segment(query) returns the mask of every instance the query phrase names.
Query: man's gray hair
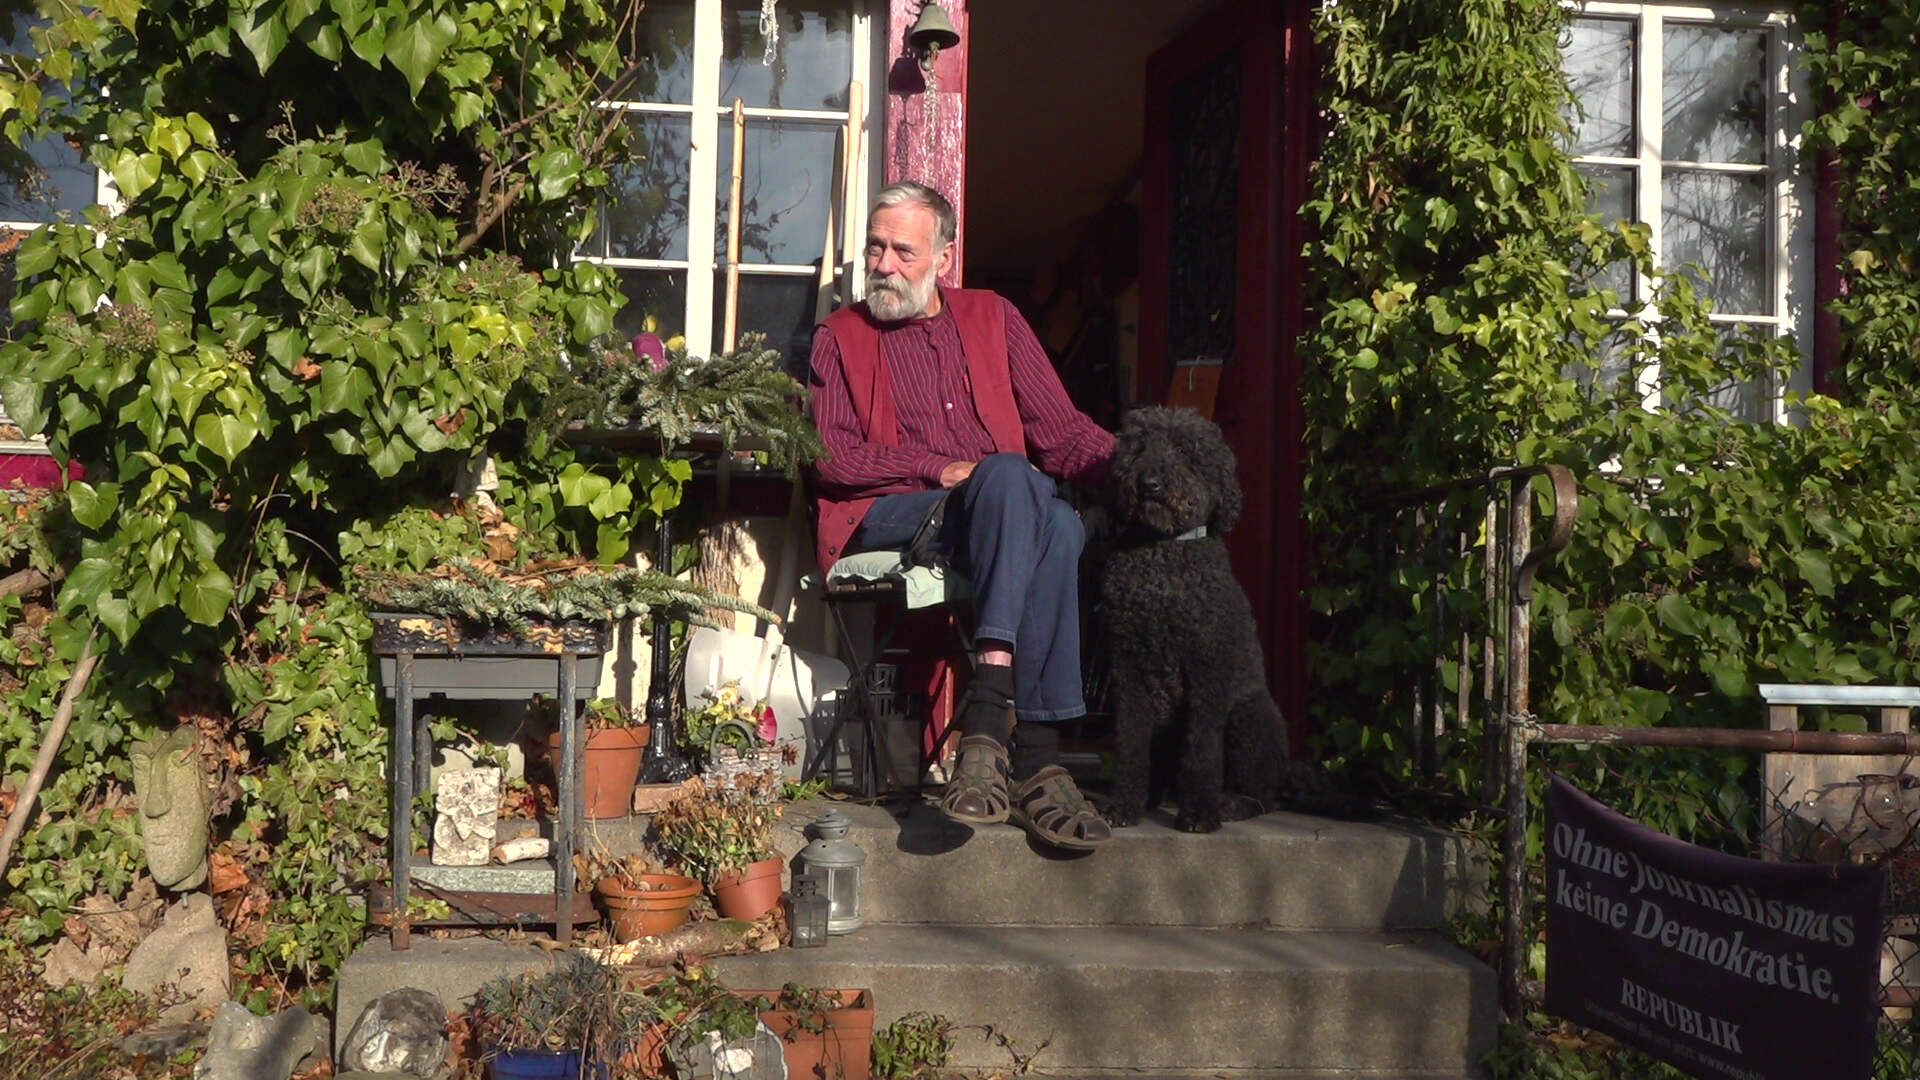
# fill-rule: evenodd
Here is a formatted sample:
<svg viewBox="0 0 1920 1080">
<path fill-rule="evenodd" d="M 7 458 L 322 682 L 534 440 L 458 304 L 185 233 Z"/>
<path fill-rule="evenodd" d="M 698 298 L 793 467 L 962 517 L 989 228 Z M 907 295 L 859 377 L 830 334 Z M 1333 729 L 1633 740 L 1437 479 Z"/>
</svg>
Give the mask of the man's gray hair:
<svg viewBox="0 0 1920 1080">
<path fill-rule="evenodd" d="M 957 220 L 955 211 L 948 199 L 932 187 L 916 181 L 908 180 L 885 186 L 874 198 L 874 209 L 910 204 L 924 207 L 935 213 L 937 224 L 937 237 L 942 244 L 951 244 L 957 237 Z"/>
</svg>

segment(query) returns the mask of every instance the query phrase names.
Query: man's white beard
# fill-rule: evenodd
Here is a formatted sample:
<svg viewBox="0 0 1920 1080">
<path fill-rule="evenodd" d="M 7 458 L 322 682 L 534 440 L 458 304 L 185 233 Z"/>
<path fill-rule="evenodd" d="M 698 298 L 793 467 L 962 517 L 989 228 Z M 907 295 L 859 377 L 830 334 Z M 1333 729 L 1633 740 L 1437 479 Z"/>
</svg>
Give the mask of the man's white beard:
<svg viewBox="0 0 1920 1080">
<path fill-rule="evenodd" d="M 867 277 L 867 302 L 869 309 L 876 318 L 884 322 L 904 321 L 918 316 L 925 312 L 931 301 L 936 284 L 934 275 L 929 272 L 922 281 L 916 282 L 902 274 L 884 275 L 870 271 Z"/>
</svg>

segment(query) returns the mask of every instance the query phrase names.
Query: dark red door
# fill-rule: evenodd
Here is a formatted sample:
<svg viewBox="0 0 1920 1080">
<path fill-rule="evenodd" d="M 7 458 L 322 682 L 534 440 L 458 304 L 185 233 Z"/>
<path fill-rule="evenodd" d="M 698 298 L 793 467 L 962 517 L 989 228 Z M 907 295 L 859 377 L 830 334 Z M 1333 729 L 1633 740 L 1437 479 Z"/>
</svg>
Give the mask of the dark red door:
<svg viewBox="0 0 1920 1080">
<path fill-rule="evenodd" d="M 1297 751 L 1305 738 L 1304 599 L 1305 548 L 1299 514 L 1302 473 L 1297 341 L 1302 320 L 1300 250 L 1304 237 L 1296 210 L 1303 200 L 1313 113 L 1308 5 L 1297 0 L 1230 0 L 1149 59 L 1147 81 L 1138 399 L 1164 402 L 1175 380 L 1189 387 L 1219 377 L 1213 412 L 1236 454 L 1247 509 L 1228 541 L 1237 573 L 1254 606 L 1274 693 L 1290 719 Z"/>
</svg>

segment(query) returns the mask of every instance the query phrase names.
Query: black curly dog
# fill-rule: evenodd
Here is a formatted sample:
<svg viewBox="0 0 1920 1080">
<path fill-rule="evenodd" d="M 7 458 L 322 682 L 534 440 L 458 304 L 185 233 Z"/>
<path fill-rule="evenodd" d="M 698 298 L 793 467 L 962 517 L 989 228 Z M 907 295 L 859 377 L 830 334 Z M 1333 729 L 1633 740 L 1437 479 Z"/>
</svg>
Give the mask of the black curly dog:
<svg viewBox="0 0 1920 1080">
<path fill-rule="evenodd" d="M 1132 825 L 1162 800 L 1171 768 L 1180 829 L 1201 833 L 1293 802 L 1302 787 L 1323 787 L 1325 780 L 1313 766 L 1289 762 L 1284 720 L 1266 685 L 1263 661 L 1249 602 L 1232 572 L 1223 538 L 1243 508 L 1233 455 L 1214 424 L 1191 410 L 1148 407 L 1126 416 L 1108 474 L 1114 543 L 1102 576 L 1101 593 L 1110 647 L 1116 746 L 1114 790 L 1108 816 L 1115 826 Z"/>
</svg>

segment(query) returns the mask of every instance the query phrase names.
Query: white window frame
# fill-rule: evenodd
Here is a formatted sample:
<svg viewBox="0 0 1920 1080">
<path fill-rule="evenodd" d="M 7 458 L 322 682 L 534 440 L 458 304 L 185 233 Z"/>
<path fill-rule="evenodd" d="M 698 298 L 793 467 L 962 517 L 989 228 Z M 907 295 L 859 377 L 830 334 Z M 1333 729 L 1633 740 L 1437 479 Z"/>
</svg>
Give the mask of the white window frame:
<svg viewBox="0 0 1920 1080">
<path fill-rule="evenodd" d="M 1792 11 L 1745 4 L 1633 2 L 1625 0 L 1586 0 L 1571 5 L 1575 16 L 1631 20 L 1635 26 L 1635 156 L 1574 155 L 1574 163 L 1633 168 L 1635 220 L 1648 226 L 1654 266 L 1662 266 L 1664 170 L 1668 165 L 1698 171 L 1770 176 L 1767 254 L 1772 273 L 1771 314 L 1712 313 L 1713 324 L 1766 326 L 1793 340 L 1802 359 L 1785 387 L 1767 387 L 1769 417 L 1779 423 L 1790 419 L 1782 390 L 1806 391 L 1811 388 L 1814 271 L 1813 186 L 1811 163 L 1802 152 L 1801 128 L 1811 116 L 1811 84 L 1802 62 L 1804 49 Z M 1769 133 L 1765 162 L 1755 164 L 1673 161 L 1664 159 L 1663 86 L 1664 28 L 1670 22 L 1768 30 Z M 1662 407 L 1659 373 L 1656 365 L 1642 373 L 1639 389 L 1647 409 Z M 1637 274 L 1637 296 L 1650 297 L 1653 282 Z M 1640 315 L 1657 333 L 1658 313 L 1649 309 Z"/>
<path fill-rule="evenodd" d="M 575 253 L 575 261 L 593 262 L 613 270 L 656 270 L 685 272 L 687 285 L 683 327 L 688 350 L 694 355 L 718 353 L 720 328 L 714 326 L 715 273 L 726 268 L 726 259 L 715 254 L 712 242 L 720 210 L 719 148 L 715 137 L 732 113 L 732 103 L 719 101 L 723 9 L 721 0 L 695 0 L 690 103 L 600 100 L 595 106 L 611 112 L 689 117 L 692 122 L 688 183 L 688 247 L 686 259 L 627 258 Z M 847 0 L 852 9 L 849 81 L 865 85 L 862 122 L 856 126 L 855 166 L 845 179 L 844 194 L 832 213 L 843 237 L 863 239 L 866 226 L 866 194 L 873 169 L 872 134 L 884 112 L 884 88 L 878 87 L 872 73 L 885 70 L 877 57 L 872 0 Z M 746 119 L 847 123 L 847 110 L 803 110 L 745 107 Z M 741 261 L 740 276 L 818 276 L 818 265 L 753 263 Z M 850 272 L 862 246 L 858 240 L 842 240 L 836 273 L 853 287 L 849 299 L 864 291 L 864 275 Z"/>
</svg>

